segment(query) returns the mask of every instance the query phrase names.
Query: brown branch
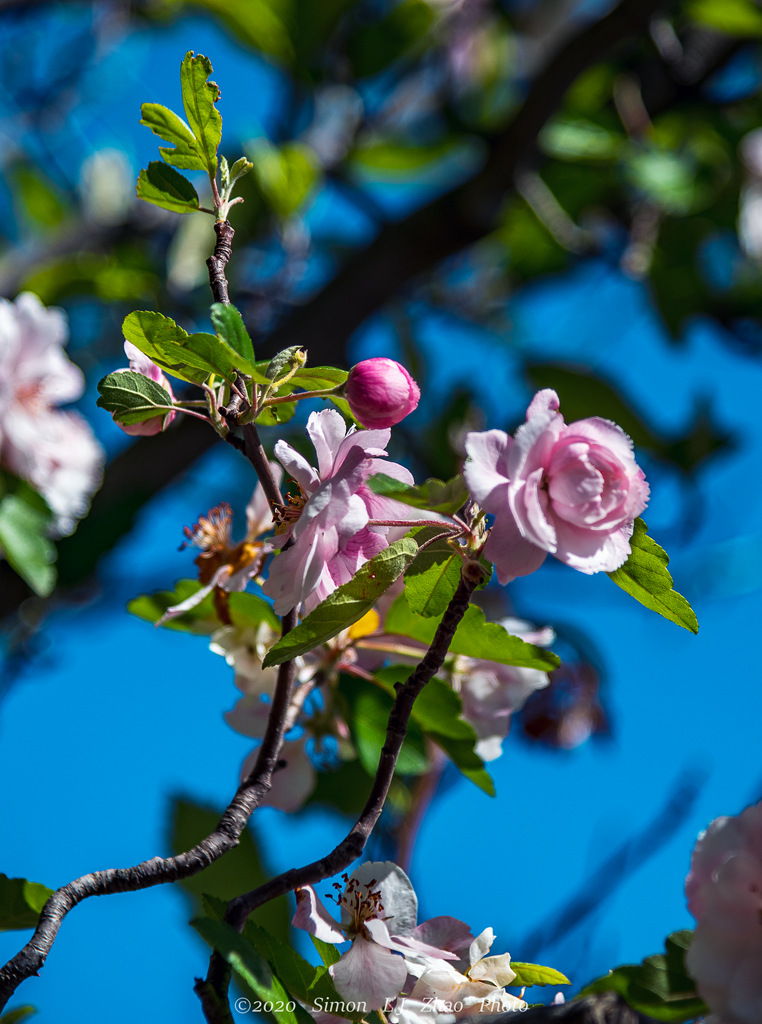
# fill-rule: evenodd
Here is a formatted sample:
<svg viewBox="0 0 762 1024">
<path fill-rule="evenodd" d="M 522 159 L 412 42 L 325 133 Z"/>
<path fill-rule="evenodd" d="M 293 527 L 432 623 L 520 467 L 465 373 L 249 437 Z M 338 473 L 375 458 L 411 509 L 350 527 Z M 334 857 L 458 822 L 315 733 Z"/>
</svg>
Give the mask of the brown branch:
<svg viewBox="0 0 762 1024">
<path fill-rule="evenodd" d="M 210 285 L 215 302 L 229 303 L 228 283 L 225 274 L 225 268 L 232 255 L 232 241 L 235 231 L 227 220 L 223 221 L 217 221 L 213 224 L 217 239 L 213 253 L 206 261 L 209 274 Z"/>
<path fill-rule="evenodd" d="M 241 784 L 215 830 L 189 851 L 169 858 L 156 857 L 129 868 L 99 871 L 82 876 L 53 893 L 44 906 L 35 933 L 23 949 L 0 970 L 0 1011 L 21 982 L 38 973 L 43 966 L 65 916 L 74 907 L 88 897 L 138 890 L 187 878 L 201 871 L 237 845 L 250 815 L 270 789 L 282 745 L 295 671 L 293 661 L 280 665 L 272 709 L 265 735 L 254 770 Z M 296 623 L 295 613 L 291 612 L 283 621 L 284 635 Z"/>
</svg>

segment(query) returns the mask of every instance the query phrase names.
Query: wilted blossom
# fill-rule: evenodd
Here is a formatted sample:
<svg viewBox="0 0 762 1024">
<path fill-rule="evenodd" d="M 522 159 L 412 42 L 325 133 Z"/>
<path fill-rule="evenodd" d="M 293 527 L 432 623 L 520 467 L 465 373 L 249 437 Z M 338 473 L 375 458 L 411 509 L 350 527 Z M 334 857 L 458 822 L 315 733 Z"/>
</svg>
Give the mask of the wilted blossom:
<svg viewBox="0 0 762 1024">
<path fill-rule="evenodd" d="M 199 519 L 195 525 L 184 529 L 187 544 L 200 548 L 200 553 L 195 560 L 202 586 L 186 600 L 168 608 L 156 625 L 183 614 L 202 602 L 209 593 L 214 593 L 216 613 L 223 623 L 230 624 L 227 593 L 244 590 L 249 580 L 257 576 L 271 547 L 270 542 L 257 539 L 272 526 L 272 514 L 261 484 L 257 486 L 246 510 L 247 524 L 246 535 L 242 541 L 234 542 L 231 535 L 232 511 L 228 503 L 221 503 Z M 278 483 L 282 472 L 279 466 L 271 463 L 271 469 Z"/>
<path fill-rule="evenodd" d="M 124 350 L 129 360 L 129 369 L 144 376 L 158 384 L 168 392 L 170 399 L 174 399 L 173 391 L 169 381 L 158 366 L 129 341 L 125 341 Z M 177 413 L 172 410 L 164 414 L 159 415 L 135 424 L 127 425 L 119 422 L 113 413 L 116 424 L 127 434 L 133 436 L 152 436 L 166 429 L 173 421 Z"/>
<path fill-rule="evenodd" d="M 499 580 L 504 583 L 537 570 L 549 552 L 567 564 L 587 574 L 618 569 L 629 556 L 634 519 L 646 508 L 649 491 L 643 472 L 635 463 L 631 440 L 615 423 L 595 417 L 565 424 L 556 392 L 546 389 L 537 393 L 528 409 L 526 422 L 517 429 L 514 439 L 499 429 L 466 435 L 467 460 L 464 472 L 470 492 L 481 507 L 495 518 L 483 553 L 494 562 Z"/>
<path fill-rule="evenodd" d="M 399 994 L 411 973 L 420 971 L 425 964 L 459 959 L 458 950 L 467 949 L 474 940 L 467 925 L 451 917 L 439 917 L 417 925 L 417 898 L 407 875 L 392 862 L 369 862 L 344 877 L 345 885 L 334 883 L 338 894 L 335 898 L 340 910 L 340 922 L 334 919 L 309 885 L 297 890 L 297 910 L 292 923 L 327 943 L 340 943 L 349 938 L 353 944 L 329 970 L 338 994 L 347 1002 L 364 1003 L 367 1010 L 380 1009 Z"/>
<path fill-rule="evenodd" d="M 380 472 L 408 484 L 414 482 L 411 474 L 402 466 L 385 460 L 390 430 L 348 430 L 342 416 L 336 410 L 323 410 L 308 417 L 307 430 L 317 453 L 318 469 L 314 468 L 284 440 L 277 441 L 274 452 L 288 474 L 299 484 L 300 494 L 282 514 L 283 524 L 291 528 L 281 536 L 283 544 L 289 537 L 293 544 L 273 559 L 263 591 L 274 600 L 274 611 L 281 616 L 301 603 L 308 613 L 340 585 L 349 581 L 364 563 L 388 546 L 389 527 L 368 525 L 371 519 L 396 520 L 419 517 L 417 511 L 374 494 L 365 484 L 369 476 Z"/>
<path fill-rule="evenodd" d="M 746 809 L 737 817 L 718 817 L 700 837 L 693 853 L 690 872 L 686 881 L 687 904 L 697 923 L 694 936 L 686 955 L 686 966 L 697 987 L 697 991 L 712 1011 L 712 1024 L 758 1024 L 762 1017 L 762 802 Z"/>
<path fill-rule="evenodd" d="M 463 703 L 462 717 L 473 726 L 478 738 L 476 753 L 485 761 L 492 761 L 502 754 L 502 740 L 509 734 L 511 715 L 520 709 L 532 693 L 549 686 L 548 674 L 537 669 L 509 666 L 491 661 L 458 656 L 454 662 L 453 686 L 460 695 Z M 547 646 L 553 642 L 554 634 L 551 628 L 533 631 L 527 622 L 509 618 L 501 623 L 508 632 L 534 645 Z"/>
<path fill-rule="evenodd" d="M 344 393 L 353 414 L 360 423 L 369 428 L 389 428 L 398 423 L 417 408 L 420 398 L 420 389 L 405 367 L 395 361 L 385 357 L 376 357 L 364 360 L 352 367 L 347 380 Z"/>
<path fill-rule="evenodd" d="M 86 421 L 77 412 L 60 410 L 57 406 L 76 400 L 84 391 L 84 375 L 63 353 L 68 334 L 65 316 L 61 310 L 45 308 L 35 294 L 23 293 L 13 302 L 0 299 L 0 462 L 2 466 L 29 483 L 43 495 L 55 516 L 55 532 L 59 535 L 71 533 L 76 521 L 85 514 L 102 475 L 103 452 Z"/>
</svg>

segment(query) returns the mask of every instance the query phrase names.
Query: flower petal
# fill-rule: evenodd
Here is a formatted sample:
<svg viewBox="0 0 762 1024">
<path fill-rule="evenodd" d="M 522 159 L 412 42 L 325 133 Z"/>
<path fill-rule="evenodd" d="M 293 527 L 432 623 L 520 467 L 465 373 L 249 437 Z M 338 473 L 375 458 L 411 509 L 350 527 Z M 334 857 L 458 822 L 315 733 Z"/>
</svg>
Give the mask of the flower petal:
<svg viewBox="0 0 762 1024">
<path fill-rule="evenodd" d="M 335 944 L 345 941 L 345 937 L 338 924 L 329 913 L 324 905 L 311 886 L 306 885 L 296 890 L 297 909 L 291 923 L 296 927 L 304 930 L 322 941 Z"/>
<path fill-rule="evenodd" d="M 397 996 L 405 984 L 408 972 L 404 959 L 384 947 L 358 937 L 338 962 L 328 969 L 337 991 L 344 1000 L 365 1003 L 366 1010 L 381 1009 L 387 1000 Z"/>
</svg>

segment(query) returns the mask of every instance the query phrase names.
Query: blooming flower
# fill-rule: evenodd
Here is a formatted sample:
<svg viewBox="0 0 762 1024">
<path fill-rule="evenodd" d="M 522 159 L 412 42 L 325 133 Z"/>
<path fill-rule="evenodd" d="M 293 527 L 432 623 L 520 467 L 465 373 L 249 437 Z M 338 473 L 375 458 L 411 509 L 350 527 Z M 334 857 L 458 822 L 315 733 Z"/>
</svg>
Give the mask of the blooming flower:
<svg viewBox="0 0 762 1024">
<path fill-rule="evenodd" d="M 628 558 L 634 519 L 644 510 L 650 492 L 643 473 L 635 462 L 630 439 L 617 425 L 597 417 L 564 424 L 556 392 L 546 389 L 538 392 L 527 410 L 527 422 L 520 426 L 513 439 L 500 430 L 467 434 L 465 479 L 475 500 L 496 518 L 483 552 L 493 561 L 501 583 L 537 570 L 549 552 L 572 567 L 589 574 L 618 569 Z"/>
<path fill-rule="evenodd" d="M 463 701 L 462 717 L 473 727 L 479 739 L 475 751 L 485 761 L 492 761 L 502 754 L 502 740 L 509 734 L 511 714 L 520 709 L 531 694 L 549 685 L 548 674 L 536 669 L 509 666 L 490 661 L 459 656 L 455 660 L 452 684 Z M 515 619 L 505 619 L 501 624 L 511 633 L 530 643 L 546 646 L 553 642 L 554 634 L 551 628 L 531 632 L 528 623 Z"/>
<path fill-rule="evenodd" d="M 371 862 L 361 866 L 349 876 L 344 875 L 345 886 L 333 883 L 340 894 L 335 898 L 341 911 L 341 923 L 333 918 L 309 885 L 297 890 L 297 910 L 292 923 L 327 943 L 341 943 L 347 938 L 353 941 L 350 949 L 329 969 L 337 991 L 345 1000 L 364 1004 L 367 1010 L 382 1008 L 403 989 L 411 967 L 433 961 L 458 960 L 457 950 L 468 946 L 474 940 L 466 924 L 449 917 L 436 918 L 416 926 L 417 898 L 407 875 L 392 862 Z"/>
<path fill-rule="evenodd" d="M 125 341 L 124 350 L 129 360 L 129 369 L 144 376 L 158 384 L 167 391 L 171 399 L 174 400 L 173 391 L 169 381 L 158 366 L 129 341 Z M 156 416 L 132 425 L 126 425 L 119 422 L 114 414 L 115 423 L 127 434 L 134 436 L 152 436 L 166 429 L 172 422 L 177 414 L 172 410 L 165 414 Z"/>
<path fill-rule="evenodd" d="M 309 612 L 340 585 L 350 580 L 362 564 L 388 546 L 389 527 L 369 525 L 371 519 L 392 520 L 417 517 L 417 511 L 374 494 L 366 485 L 368 476 L 381 472 L 408 484 L 414 482 L 411 475 L 403 466 L 383 460 L 390 430 L 348 431 L 341 415 L 336 410 L 323 410 L 308 417 L 307 430 L 317 453 L 318 469 L 314 468 L 284 440 L 275 444 L 275 454 L 287 472 L 299 484 L 300 494 L 282 514 L 283 525 L 290 528 L 282 537 L 283 543 L 290 537 L 292 544 L 273 560 L 263 591 L 274 600 L 274 611 L 281 616 L 301 603 Z"/>
<path fill-rule="evenodd" d="M 23 292 L 14 303 L 0 299 L 0 461 L 4 467 L 31 484 L 47 501 L 55 516 L 54 530 L 57 535 L 71 533 L 76 521 L 86 513 L 91 497 L 101 481 L 103 452 L 86 421 L 77 412 L 60 410 L 56 407 L 79 398 L 84 390 L 84 379 L 80 370 L 68 359 L 63 350 L 68 335 L 64 313 L 56 309 L 46 309 L 35 295 Z"/>
<path fill-rule="evenodd" d="M 697 923 L 694 936 L 686 955 L 686 968 L 696 982 L 698 992 L 710 1008 L 718 1024 L 757 1024 L 762 1018 L 762 859 L 762 802 L 743 811 L 739 816 L 718 818 L 700 835 L 693 854 L 690 872 L 686 881 L 687 904 Z"/>
<path fill-rule="evenodd" d="M 367 428 L 388 428 L 400 422 L 417 407 L 420 400 L 420 389 L 405 367 L 389 358 L 378 357 L 361 361 L 351 369 L 345 387 L 345 396 L 356 419 Z"/>
</svg>

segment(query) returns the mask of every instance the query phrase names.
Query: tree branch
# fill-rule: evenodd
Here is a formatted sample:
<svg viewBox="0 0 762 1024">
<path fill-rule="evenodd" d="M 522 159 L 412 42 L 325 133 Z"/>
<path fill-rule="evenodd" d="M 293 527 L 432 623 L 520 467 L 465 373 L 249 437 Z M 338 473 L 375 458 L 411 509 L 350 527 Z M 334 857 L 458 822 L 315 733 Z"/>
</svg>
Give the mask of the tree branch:
<svg viewBox="0 0 762 1024">
<path fill-rule="evenodd" d="M 219 221 L 214 222 L 214 228 L 217 238 L 213 253 L 206 261 L 209 274 L 210 285 L 215 302 L 229 303 L 228 283 L 225 274 L 225 268 L 232 255 L 232 241 L 235 231 L 227 220 Z"/>
<path fill-rule="evenodd" d="M 74 907 L 88 897 L 139 890 L 189 877 L 201 871 L 237 845 L 250 815 L 270 789 L 282 745 L 295 672 L 293 662 L 285 662 L 279 669 L 272 710 L 263 742 L 253 771 L 241 784 L 215 830 L 189 851 L 169 858 L 155 857 L 130 868 L 99 871 L 83 876 L 56 891 L 44 906 L 35 933 L 23 949 L 0 970 L 0 1011 L 21 982 L 38 973 L 43 966 L 65 916 Z M 295 613 L 291 612 L 283 619 L 283 634 L 296 623 Z"/>
</svg>

